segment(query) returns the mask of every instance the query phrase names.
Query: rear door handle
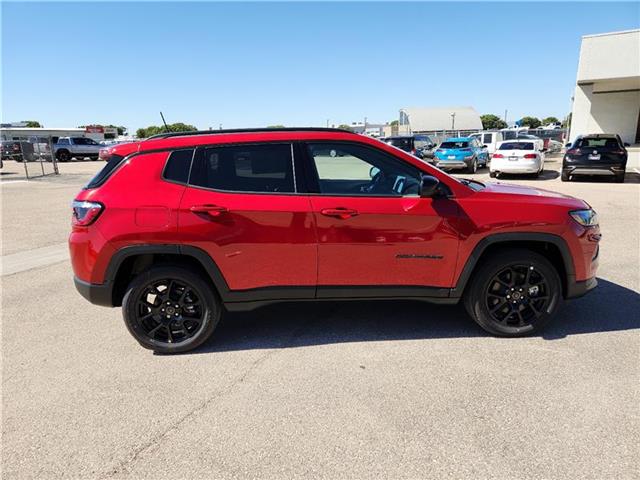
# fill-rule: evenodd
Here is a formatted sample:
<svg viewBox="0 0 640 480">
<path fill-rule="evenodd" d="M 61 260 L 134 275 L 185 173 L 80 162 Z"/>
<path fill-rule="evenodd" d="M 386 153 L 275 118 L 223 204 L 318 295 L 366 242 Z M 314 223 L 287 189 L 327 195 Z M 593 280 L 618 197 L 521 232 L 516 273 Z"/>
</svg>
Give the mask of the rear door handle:
<svg viewBox="0 0 640 480">
<path fill-rule="evenodd" d="M 190 208 L 190 211 L 196 213 L 205 213 L 211 216 L 218 216 L 229 211 L 227 207 L 210 204 L 204 204 L 202 205 L 195 205 Z"/>
<path fill-rule="evenodd" d="M 340 207 L 336 208 L 332 208 L 322 209 L 320 213 L 323 215 L 342 219 L 346 219 L 358 215 L 358 211 L 357 210 Z"/>
</svg>

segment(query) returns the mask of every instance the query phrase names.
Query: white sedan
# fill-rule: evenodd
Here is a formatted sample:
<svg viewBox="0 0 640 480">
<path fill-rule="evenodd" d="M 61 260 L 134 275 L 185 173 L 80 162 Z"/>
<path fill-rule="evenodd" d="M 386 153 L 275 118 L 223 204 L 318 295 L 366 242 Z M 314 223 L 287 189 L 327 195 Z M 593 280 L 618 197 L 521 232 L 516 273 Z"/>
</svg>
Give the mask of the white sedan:
<svg viewBox="0 0 640 480">
<path fill-rule="evenodd" d="M 503 173 L 508 174 L 532 174 L 537 177 L 544 169 L 544 153 L 540 149 L 536 141 L 525 139 L 517 139 L 515 140 L 504 141 L 499 143 L 496 151 L 491 159 L 490 166 L 490 177 L 495 178 Z"/>
</svg>

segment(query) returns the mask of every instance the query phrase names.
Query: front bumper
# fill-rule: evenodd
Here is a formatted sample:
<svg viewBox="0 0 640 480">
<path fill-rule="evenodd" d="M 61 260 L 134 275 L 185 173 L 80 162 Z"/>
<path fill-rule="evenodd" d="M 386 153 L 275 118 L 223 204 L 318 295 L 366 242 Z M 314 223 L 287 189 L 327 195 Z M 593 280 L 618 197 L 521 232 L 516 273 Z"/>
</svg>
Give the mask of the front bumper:
<svg viewBox="0 0 640 480">
<path fill-rule="evenodd" d="M 569 280 L 567 287 L 566 299 L 578 298 L 583 296 L 592 290 L 597 286 L 597 279 L 595 277 L 582 281 L 573 281 Z"/>
<path fill-rule="evenodd" d="M 74 277 L 74 283 L 76 288 L 81 295 L 92 304 L 102 306 L 113 307 L 112 288 L 111 283 L 99 284 L 93 284 L 82 280 L 75 276 Z"/>
</svg>

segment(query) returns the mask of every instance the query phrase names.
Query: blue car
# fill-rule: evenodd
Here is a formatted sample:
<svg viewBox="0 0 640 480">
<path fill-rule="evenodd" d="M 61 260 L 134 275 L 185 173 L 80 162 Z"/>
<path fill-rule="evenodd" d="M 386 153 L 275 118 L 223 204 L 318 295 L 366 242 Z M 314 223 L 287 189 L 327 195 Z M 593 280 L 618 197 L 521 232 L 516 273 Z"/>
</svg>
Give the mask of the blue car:
<svg viewBox="0 0 640 480">
<path fill-rule="evenodd" d="M 465 169 L 469 173 L 475 173 L 479 167 L 487 166 L 489 161 L 489 155 L 487 147 L 479 143 L 478 139 L 474 137 L 460 137 L 458 138 L 449 138 L 442 142 L 434 154 L 434 164 L 438 167 L 444 170 L 455 169 Z"/>
</svg>

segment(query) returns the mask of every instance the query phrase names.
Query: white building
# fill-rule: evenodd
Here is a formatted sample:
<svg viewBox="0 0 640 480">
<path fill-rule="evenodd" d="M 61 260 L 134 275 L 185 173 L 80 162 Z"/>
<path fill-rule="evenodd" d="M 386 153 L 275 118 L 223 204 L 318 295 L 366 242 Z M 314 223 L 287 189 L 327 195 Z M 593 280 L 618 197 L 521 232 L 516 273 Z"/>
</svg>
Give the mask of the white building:
<svg viewBox="0 0 640 480">
<path fill-rule="evenodd" d="M 452 107 L 420 108 L 414 107 L 404 108 L 400 109 L 399 124 L 400 122 L 399 130 L 415 133 L 424 133 L 444 131 L 477 131 L 482 130 L 482 124 L 479 113 L 472 107 L 466 107 L 454 106 Z"/>
<path fill-rule="evenodd" d="M 606 133 L 619 134 L 624 142 L 632 144 L 640 142 L 640 30 L 626 31 L 584 36 L 582 39 L 576 85 L 573 103 L 570 136 L 572 142 L 579 134 Z"/>
</svg>

